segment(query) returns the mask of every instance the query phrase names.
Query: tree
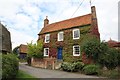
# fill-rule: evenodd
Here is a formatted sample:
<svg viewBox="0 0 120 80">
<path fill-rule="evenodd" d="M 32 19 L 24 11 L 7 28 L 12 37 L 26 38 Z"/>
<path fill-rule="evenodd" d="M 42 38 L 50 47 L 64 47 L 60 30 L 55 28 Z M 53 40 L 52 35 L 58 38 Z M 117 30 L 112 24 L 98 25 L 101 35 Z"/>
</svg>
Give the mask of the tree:
<svg viewBox="0 0 120 80">
<path fill-rule="evenodd" d="M 84 42 L 84 44 L 82 46 L 82 52 L 86 52 L 85 53 L 89 59 L 91 57 L 94 61 L 95 62 L 96 62 L 102 65 L 103 66 L 105 66 L 109 69 L 113 69 L 117 67 L 115 66 L 118 66 L 120 62 L 119 63 L 120 52 L 117 50 L 113 48 L 109 48 L 106 42 L 102 41 L 101 43 L 98 39 L 94 38 L 89 38 L 89 40 L 88 38 L 86 42 Z"/>
<path fill-rule="evenodd" d="M 18 46 L 14 48 L 12 52 L 14 54 L 18 55 L 19 53 L 18 48 L 19 50 L 19 46 Z"/>
<path fill-rule="evenodd" d="M 27 44 L 28 48 L 28 55 L 27 56 L 31 58 L 34 57 L 39 58 L 43 58 L 43 41 L 41 40 L 36 43 L 38 44 L 33 44 L 32 42 Z"/>
<path fill-rule="evenodd" d="M 85 53 L 88 58 L 91 57 L 92 57 L 94 61 L 98 61 L 99 54 L 102 52 L 101 48 L 103 47 L 100 47 L 100 43 L 99 39 L 98 39 L 95 37 L 90 37 L 85 40 L 84 41 L 81 47 L 83 48 L 81 49 L 83 53 L 84 51 Z"/>
<path fill-rule="evenodd" d="M 103 54 L 104 57 L 102 61 L 103 61 L 105 66 L 109 69 L 115 69 L 116 67 L 117 65 L 118 67 L 118 62 L 119 62 L 118 58 L 118 54 L 119 54 L 117 50 L 113 48 L 109 48 L 106 52 L 107 53 Z"/>
</svg>

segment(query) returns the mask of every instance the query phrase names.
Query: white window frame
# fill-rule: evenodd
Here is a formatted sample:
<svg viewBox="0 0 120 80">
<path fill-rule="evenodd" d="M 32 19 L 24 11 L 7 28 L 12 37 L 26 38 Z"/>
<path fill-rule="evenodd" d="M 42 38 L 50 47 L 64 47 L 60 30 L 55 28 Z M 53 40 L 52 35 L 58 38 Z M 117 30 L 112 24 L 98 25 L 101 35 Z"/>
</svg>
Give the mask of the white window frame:
<svg viewBox="0 0 120 80">
<path fill-rule="evenodd" d="M 62 31 L 58 33 L 58 41 L 63 41 L 64 39 L 64 32 Z M 60 35 L 61 33 L 63 36 L 63 38 L 61 40 Z"/>
<path fill-rule="evenodd" d="M 50 41 L 50 34 L 46 34 L 45 37 L 45 43 L 49 43 Z M 47 37 L 49 36 L 49 41 L 47 41 Z"/>
<path fill-rule="evenodd" d="M 44 48 L 44 57 L 45 56 L 49 56 L 49 48 Z M 48 55 L 46 55 L 45 51 L 46 52 L 45 50 L 48 49 Z"/>
<path fill-rule="evenodd" d="M 80 31 L 79 29 L 73 29 L 73 39 L 78 39 L 80 38 Z M 75 31 L 79 31 L 78 35 L 79 33 L 79 36 L 76 38 L 74 37 L 74 33 Z"/>
<path fill-rule="evenodd" d="M 80 56 L 80 46 L 78 45 L 74 45 L 73 48 L 73 56 Z M 79 54 L 75 54 L 75 47 L 79 47 Z"/>
</svg>

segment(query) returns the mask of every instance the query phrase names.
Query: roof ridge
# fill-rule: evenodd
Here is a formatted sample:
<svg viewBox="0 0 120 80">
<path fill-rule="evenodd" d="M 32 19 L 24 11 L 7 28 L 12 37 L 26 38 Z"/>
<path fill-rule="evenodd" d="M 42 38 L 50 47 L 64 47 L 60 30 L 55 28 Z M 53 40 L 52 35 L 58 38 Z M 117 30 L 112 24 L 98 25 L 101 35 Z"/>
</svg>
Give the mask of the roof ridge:
<svg viewBox="0 0 120 80">
<path fill-rule="evenodd" d="M 83 17 L 88 15 L 92 15 L 91 14 L 92 13 L 87 14 L 75 17 L 63 20 L 55 22 L 52 23 L 47 25 L 46 27 L 50 25 L 62 22 L 71 20 L 76 18 Z M 44 28 L 44 27 L 43 26 L 43 28 Z"/>
<path fill-rule="evenodd" d="M 65 29 L 70 28 L 77 26 L 79 26 L 91 24 L 91 18 L 92 14 L 90 13 L 88 14 L 84 14 L 86 15 L 79 16 L 72 18 L 60 21 L 49 24 L 42 28 L 38 35 L 41 34 L 54 31 Z M 57 27 L 56 28 L 56 26 L 57 26 Z"/>
</svg>

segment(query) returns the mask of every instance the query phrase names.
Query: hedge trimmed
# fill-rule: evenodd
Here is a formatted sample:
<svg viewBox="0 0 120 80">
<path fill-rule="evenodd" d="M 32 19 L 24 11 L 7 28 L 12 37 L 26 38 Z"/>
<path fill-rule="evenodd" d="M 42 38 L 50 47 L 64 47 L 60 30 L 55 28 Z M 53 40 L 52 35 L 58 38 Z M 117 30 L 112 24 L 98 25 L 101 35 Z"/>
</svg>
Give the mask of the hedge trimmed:
<svg viewBox="0 0 120 80">
<path fill-rule="evenodd" d="M 17 73 L 18 73 L 19 65 L 17 57 L 13 54 L 8 54 L 6 55 L 2 55 L 2 80 L 5 80 L 9 78 L 15 78 Z"/>
</svg>

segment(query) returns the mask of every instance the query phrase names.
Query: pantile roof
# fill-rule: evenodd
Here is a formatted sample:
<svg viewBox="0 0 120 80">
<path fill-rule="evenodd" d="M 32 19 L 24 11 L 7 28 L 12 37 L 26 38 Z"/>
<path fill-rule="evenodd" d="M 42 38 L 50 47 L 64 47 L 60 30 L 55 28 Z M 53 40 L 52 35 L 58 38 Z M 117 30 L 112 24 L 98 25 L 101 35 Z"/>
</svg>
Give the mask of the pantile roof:
<svg viewBox="0 0 120 80">
<path fill-rule="evenodd" d="M 20 51 L 20 53 L 27 53 L 28 47 L 27 49 L 27 45 L 21 44 L 19 49 Z"/>
<path fill-rule="evenodd" d="M 85 15 L 73 18 L 65 20 L 58 22 L 50 24 L 46 25 L 48 26 L 43 27 L 39 34 L 42 34 L 55 31 L 66 29 L 71 28 L 78 26 L 81 26 L 91 24 L 91 19 L 92 15 L 90 14 L 86 14 L 88 15 Z"/>
</svg>

